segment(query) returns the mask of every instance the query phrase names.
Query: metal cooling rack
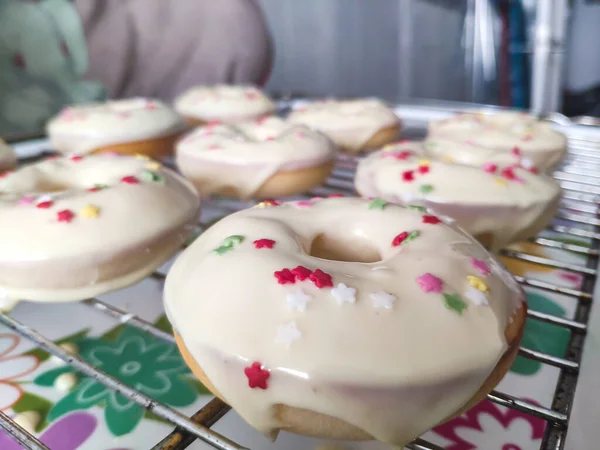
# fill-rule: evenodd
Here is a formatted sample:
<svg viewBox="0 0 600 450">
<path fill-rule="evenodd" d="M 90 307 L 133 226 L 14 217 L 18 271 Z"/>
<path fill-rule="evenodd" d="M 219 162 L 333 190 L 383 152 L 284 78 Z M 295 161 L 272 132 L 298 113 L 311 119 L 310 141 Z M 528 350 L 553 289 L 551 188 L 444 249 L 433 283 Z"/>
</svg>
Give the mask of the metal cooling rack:
<svg viewBox="0 0 600 450">
<path fill-rule="evenodd" d="M 569 136 L 569 155 L 554 175 L 563 187 L 564 193 L 560 211 L 548 229 L 565 237 L 590 239 L 591 247 L 560 242 L 550 237 L 537 237 L 530 240 L 543 247 L 567 250 L 587 258 L 584 265 L 571 264 L 557 259 L 549 259 L 513 250 L 505 250 L 500 253 L 507 257 L 583 275 L 582 290 L 562 287 L 533 278 L 515 277 L 522 285 L 569 296 L 576 305 L 573 320 L 530 310 L 527 319 L 549 323 L 570 331 L 570 339 L 563 358 L 521 347 L 520 356 L 560 369 L 560 373 L 550 408 L 537 405 L 504 392 L 492 391 L 487 397 L 492 402 L 545 420 L 547 425 L 540 449 L 546 450 L 561 450 L 564 445 L 578 377 L 582 352 L 597 274 L 600 249 L 600 216 L 597 211 L 600 200 L 600 131 L 595 132 L 595 139 L 580 133 L 570 133 L 572 126 L 561 127 Z M 0 322 L 49 353 L 56 356 L 82 373 L 93 378 L 174 425 L 175 429 L 151 450 L 182 450 L 198 438 L 221 450 L 250 450 L 209 429 L 231 408 L 215 397 L 192 416 L 188 417 L 108 375 L 82 359 L 65 351 L 37 331 L 5 314 L 0 313 Z M 357 159 L 349 156 L 340 156 L 333 174 L 323 187 L 314 190 L 305 198 L 335 194 L 354 195 L 353 180 Z M 95 298 L 81 300 L 86 306 L 168 342 L 174 342 L 173 336 L 160 330 L 145 320 Z M 0 411 L 0 426 L 27 449 L 48 450 L 46 446 Z M 247 203 L 224 199 L 214 201 L 211 206 L 219 209 L 222 217 L 247 206 Z M 406 447 L 412 450 L 443 450 L 440 446 L 418 439 Z M 150 276 L 161 281 L 166 276 L 156 271 Z M 200 222 L 200 232 L 211 225 Z M 417 134 L 424 134 L 422 126 Z"/>
</svg>

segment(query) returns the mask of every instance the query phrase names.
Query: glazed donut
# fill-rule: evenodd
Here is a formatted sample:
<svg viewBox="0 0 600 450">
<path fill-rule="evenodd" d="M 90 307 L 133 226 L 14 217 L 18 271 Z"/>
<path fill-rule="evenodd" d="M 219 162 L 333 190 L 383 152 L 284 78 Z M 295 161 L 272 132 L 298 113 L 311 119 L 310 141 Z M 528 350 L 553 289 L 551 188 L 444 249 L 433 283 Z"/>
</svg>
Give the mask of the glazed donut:
<svg viewBox="0 0 600 450">
<path fill-rule="evenodd" d="M 513 112 L 477 113 L 460 114 L 449 119 L 430 123 L 428 139 L 425 144 L 428 154 L 439 159 L 445 159 L 464 164 L 480 166 L 488 162 L 504 165 L 511 165 L 519 162 L 528 167 L 536 167 L 544 171 L 553 167 L 565 156 L 567 148 L 567 139 L 562 133 L 555 131 L 549 123 L 541 121 L 527 113 Z"/>
<path fill-rule="evenodd" d="M 160 157 L 172 153 L 175 141 L 185 129 L 185 124 L 182 118 L 169 107 L 157 100 L 138 98 L 71 106 L 65 108 L 47 124 L 47 133 L 51 143 L 58 152 L 65 154 L 75 153 L 82 154 L 104 152 L 114 152 L 126 154 L 141 154 L 152 157 Z"/>
<path fill-rule="evenodd" d="M 319 133 L 302 126 L 288 124 L 279 118 L 272 116 L 255 121 L 236 124 L 216 124 L 200 127 L 180 141 L 176 147 L 176 163 L 181 173 L 192 181 L 201 195 L 218 194 L 227 195 L 245 199 L 250 198 L 272 198 L 302 193 L 322 184 L 333 169 L 335 153 L 335 147 L 328 138 Z"/>
<path fill-rule="evenodd" d="M 403 446 L 430 428 L 482 400 L 508 370 L 518 350 L 526 316 L 525 294 L 506 270 L 472 238 L 432 216 L 375 199 L 337 198 L 245 210 L 229 216 L 206 231 L 177 259 L 167 275 L 164 294 L 166 312 L 173 326 L 180 350 L 196 376 L 216 395 L 231 405 L 250 424 L 262 432 L 275 434 L 279 429 L 321 438 L 363 440 L 374 439 Z"/>
<path fill-rule="evenodd" d="M 175 109 L 192 125 L 196 126 L 212 122 L 230 123 L 256 119 L 263 116 L 272 114 L 276 108 L 275 103 L 262 91 L 256 87 L 241 85 L 234 86 L 230 85 L 218 85 L 214 86 L 198 86 L 190 89 L 177 98 L 174 105 Z"/>
<path fill-rule="evenodd" d="M 377 148 L 396 140 L 401 130 L 401 124 L 399 119 L 391 109 L 378 99 L 370 98 L 368 99 L 344 100 L 329 100 L 310 103 L 295 109 L 287 118 L 291 123 L 307 125 L 324 133 L 342 150 L 351 153 L 357 153 Z"/>
<path fill-rule="evenodd" d="M 24 299 L 43 302 L 80 300 L 130 285 L 144 278 L 174 254 L 194 230 L 194 224 L 199 208 L 199 201 L 193 187 L 181 177 L 154 161 L 129 156 L 90 155 L 52 158 L 21 168 L 0 179 L 0 256 L 0 292 L 9 299 Z"/>
<path fill-rule="evenodd" d="M 548 224 L 556 213 L 559 205 L 561 191 L 557 182 L 548 176 L 535 174 L 518 166 L 501 167 L 491 162 L 478 167 L 426 159 L 414 150 L 420 143 L 410 145 L 402 144 L 372 154 L 358 163 L 355 180 L 355 189 L 364 197 L 378 196 L 388 201 L 405 205 L 418 205 L 430 208 L 438 214 L 450 217 L 488 248 L 497 250 L 511 243 L 534 236 Z"/>
<path fill-rule="evenodd" d="M 16 155 L 10 146 L 7 145 L 4 141 L 0 139 L 0 176 L 5 171 L 13 168 L 16 166 L 17 160 Z"/>
</svg>

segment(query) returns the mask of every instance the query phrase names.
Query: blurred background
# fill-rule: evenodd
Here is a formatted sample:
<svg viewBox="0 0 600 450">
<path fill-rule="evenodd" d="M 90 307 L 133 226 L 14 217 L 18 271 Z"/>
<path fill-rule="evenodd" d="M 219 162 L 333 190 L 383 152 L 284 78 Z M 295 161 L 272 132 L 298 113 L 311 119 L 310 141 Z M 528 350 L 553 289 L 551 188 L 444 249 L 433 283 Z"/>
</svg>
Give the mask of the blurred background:
<svg viewBox="0 0 600 450">
<path fill-rule="evenodd" d="M 529 108 L 534 97 L 545 104 L 544 108 L 570 115 L 600 115 L 600 7 L 598 0 L 219 0 L 179 0 L 171 2 L 156 0 L 122 0 L 113 3 L 102 0 L 1 0 L 0 5 L 0 133 L 42 130 L 46 120 L 65 105 L 111 97 L 151 96 L 169 101 L 189 86 L 202 83 L 264 83 L 272 94 L 314 97 L 378 96 L 391 102 L 456 101 Z M 535 22 L 541 18 L 546 22 L 545 35 L 535 35 Z M 546 53 L 543 61 L 534 59 L 536 45 Z"/>
</svg>

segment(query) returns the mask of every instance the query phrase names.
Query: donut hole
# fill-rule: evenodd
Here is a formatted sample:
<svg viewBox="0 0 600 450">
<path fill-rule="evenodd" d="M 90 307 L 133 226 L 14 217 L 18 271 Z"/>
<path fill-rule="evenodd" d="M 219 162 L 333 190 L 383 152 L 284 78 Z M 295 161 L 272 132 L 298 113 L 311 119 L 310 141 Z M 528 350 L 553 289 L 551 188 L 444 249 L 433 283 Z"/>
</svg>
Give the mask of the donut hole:
<svg viewBox="0 0 600 450">
<path fill-rule="evenodd" d="M 347 262 L 372 263 L 383 260 L 377 248 L 370 242 L 355 236 L 350 238 L 340 235 L 336 235 L 325 233 L 321 233 L 314 238 L 311 244 L 309 254 L 314 257 L 327 260 Z"/>
</svg>

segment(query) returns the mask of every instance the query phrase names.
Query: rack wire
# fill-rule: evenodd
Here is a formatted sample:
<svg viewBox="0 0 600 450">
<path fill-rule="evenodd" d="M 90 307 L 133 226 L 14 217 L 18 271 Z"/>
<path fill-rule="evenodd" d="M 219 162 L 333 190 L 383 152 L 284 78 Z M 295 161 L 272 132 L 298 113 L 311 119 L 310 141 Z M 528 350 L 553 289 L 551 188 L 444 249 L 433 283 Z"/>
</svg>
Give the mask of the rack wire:
<svg viewBox="0 0 600 450">
<path fill-rule="evenodd" d="M 569 136 L 569 155 L 554 175 L 564 190 L 560 212 L 548 229 L 563 236 L 590 239 L 590 247 L 562 242 L 552 235 L 533 238 L 529 241 L 546 248 L 567 250 L 585 258 L 585 264 L 581 265 L 534 255 L 512 249 L 503 250 L 501 254 L 506 257 L 550 268 L 563 270 L 582 275 L 581 289 L 566 288 L 533 278 L 517 276 L 517 281 L 525 286 L 563 295 L 572 299 L 575 305 L 575 312 L 572 320 L 532 310 L 527 311 L 527 319 L 551 324 L 570 331 L 570 338 L 564 355 L 559 357 L 522 347 L 519 351 L 520 356 L 557 368 L 560 372 L 550 408 L 541 406 L 504 392 L 492 391 L 487 397 L 492 402 L 545 420 L 547 425 L 540 449 L 546 450 L 561 450 L 564 445 L 577 382 L 589 315 L 598 273 L 598 260 L 600 252 L 600 216 L 597 211 L 600 200 L 600 141 L 578 136 Z M 154 446 L 151 450 L 183 450 L 198 438 L 219 450 L 250 450 L 209 429 L 231 408 L 215 397 L 193 415 L 188 417 L 112 377 L 77 356 L 67 352 L 36 330 L 4 313 L 0 313 L 0 322 L 49 353 L 59 358 L 81 373 L 94 379 L 174 425 L 174 430 Z M 340 156 L 332 175 L 325 185 L 308 194 L 306 198 L 335 194 L 354 195 L 353 181 L 357 157 Z M 174 337 L 141 318 L 95 298 L 81 300 L 87 307 L 107 315 L 119 322 L 139 329 L 157 338 L 173 343 Z M 0 427 L 26 448 L 36 450 L 49 450 L 44 444 L 0 411 Z M 211 207 L 218 208 L 221 217 L 247 206 L 247 203 L 223 199 L 213 201 Z M 413 450 L 443 450 L 439 446 L 418 438 L 406 448 Z M 162 282 L 165 276 L 158 271 L 150 276 Z M 197 225 L 201 232 L 211 224 L 202 222 Z"/>
</svg>

